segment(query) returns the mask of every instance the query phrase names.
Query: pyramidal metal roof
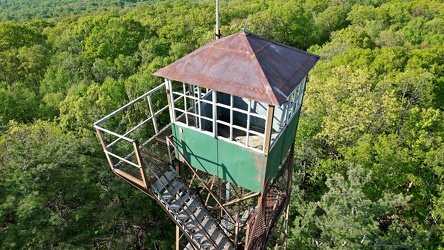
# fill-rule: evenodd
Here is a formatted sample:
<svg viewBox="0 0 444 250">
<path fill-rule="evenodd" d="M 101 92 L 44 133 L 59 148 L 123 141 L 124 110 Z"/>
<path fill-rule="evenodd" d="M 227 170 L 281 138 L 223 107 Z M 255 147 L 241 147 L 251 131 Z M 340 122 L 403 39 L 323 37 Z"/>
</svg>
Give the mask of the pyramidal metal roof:
<svg viewBox="0 0 444 250">
<path fill-rule="evenodd" d="M 177 81 L 182 82 L 265 103 L 280 106 L 314 66 L 319 57 L 304 51 L 272 41 L 244 31 L 210 42 L 184 57 L 154 73 L 154 75 Z"/>
</svg>

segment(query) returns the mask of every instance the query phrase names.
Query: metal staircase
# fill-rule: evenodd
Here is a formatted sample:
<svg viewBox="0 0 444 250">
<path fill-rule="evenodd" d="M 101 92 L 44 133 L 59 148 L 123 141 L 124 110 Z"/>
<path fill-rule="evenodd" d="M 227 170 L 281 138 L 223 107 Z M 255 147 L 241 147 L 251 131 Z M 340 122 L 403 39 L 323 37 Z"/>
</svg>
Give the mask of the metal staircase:
<svg viewBox="0 0 444 250">
<path fill-rule="evenodd" d="M 174 169 L 171 168 L 151 184 L 151 188 L 158 202 L 162 207 L 174 221 L 175 223 L 187 237 L 194 248 L 190 244 L 185 249 L 235 249 L 234 245 L 218 224 L 218 223 L 208 212 L 197 196 L 193 194 L 189 188 L 182 182 Z"/>
<path fill-rule="evenodd" d="M 150 196 L 155 199 L 167 214 L 180 229 L 190 243 L 184 249 L 236 249 L 234 244 L 228 236 L 222 229 L 217 221 L 211 215 L 200 200 L 181 179 L 179 175 L 170 163 L 160 160 L 156 157 L 150 154 L 137 142 L 135 142 L 136 147 L 140 149 L 134 154 L 139 157 L 140 168 L 142 173 L 140 178 L 136 175 L 126 172 L 118 168 L 113 169 L 114 173 L 118 175 Z"/>
</svg>

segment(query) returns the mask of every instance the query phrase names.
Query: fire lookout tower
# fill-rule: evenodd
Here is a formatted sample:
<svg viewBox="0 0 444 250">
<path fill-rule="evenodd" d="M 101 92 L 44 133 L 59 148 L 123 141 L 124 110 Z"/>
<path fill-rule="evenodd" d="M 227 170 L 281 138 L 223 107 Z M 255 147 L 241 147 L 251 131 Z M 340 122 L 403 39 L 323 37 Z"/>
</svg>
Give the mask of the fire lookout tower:
<svg viewBox="0 0 444 250">
<path fill-rule="evenodd" d="M 153 74 L 165 78 L 165 82 L 95 123 L 95 127 L 112 171 L 157 201 L 176 225 L 176 249 L 265 249 L 268 243 L 286 248 L 288 214 L 293 166 L 293 153 L 295 137 L 308 73 L 319 58 L 309 53 L 245 32 L 241 32 L 211 42 Z M 164 106 L 154 102 L 155 97 L 166 102 Z"/>
</svg>

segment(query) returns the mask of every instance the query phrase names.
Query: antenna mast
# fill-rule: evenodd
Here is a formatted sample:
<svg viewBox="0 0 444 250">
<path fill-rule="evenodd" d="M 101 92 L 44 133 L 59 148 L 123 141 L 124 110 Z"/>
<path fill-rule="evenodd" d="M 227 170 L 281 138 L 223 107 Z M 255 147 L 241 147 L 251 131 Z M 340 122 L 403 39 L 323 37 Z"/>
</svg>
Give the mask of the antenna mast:
<svg viewBox="0 0 444 250">
<path fill-rule="evenodd" d="M 216 27 L 215 32 L 216 40 L 220 38 L 221 36 L 220 31 L 219 14 L 219 0 L 216 0 Z"/>
</svg>

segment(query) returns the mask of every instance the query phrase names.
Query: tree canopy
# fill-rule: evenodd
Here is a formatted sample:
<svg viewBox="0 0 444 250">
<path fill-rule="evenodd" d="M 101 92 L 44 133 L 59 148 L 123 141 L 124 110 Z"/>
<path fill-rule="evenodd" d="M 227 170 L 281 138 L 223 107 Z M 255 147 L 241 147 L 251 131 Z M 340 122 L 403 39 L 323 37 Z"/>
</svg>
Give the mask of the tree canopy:
<svg viewBox="0 0 444 250">
<path fill-rule="evenodd" d="M 221 36 L 237 32 L 246 27 L 247 31 L 317 54 L 321 59 L 310 73 L 296 139 L 294 176 L 291 206 L 289 248 L 351 249 L 385 248 L 402 249 L 444 249 L 444 59 L 444 4 L 438 0 L 414 1 L 354 0 L 343 1 L 301 0 L 230 0 L 221 2 Z M 153 200 L 120 180 L 113 178 L 92 127 L 93 122 L 161 83 L 152 73 L 187 54 L 214 38 L 214 1 L 70 1 L 0 1 L 0 145 L 0 249 L 105 248 L 172 249 L 174 244 L 174 226 Z"/>
</svg>

